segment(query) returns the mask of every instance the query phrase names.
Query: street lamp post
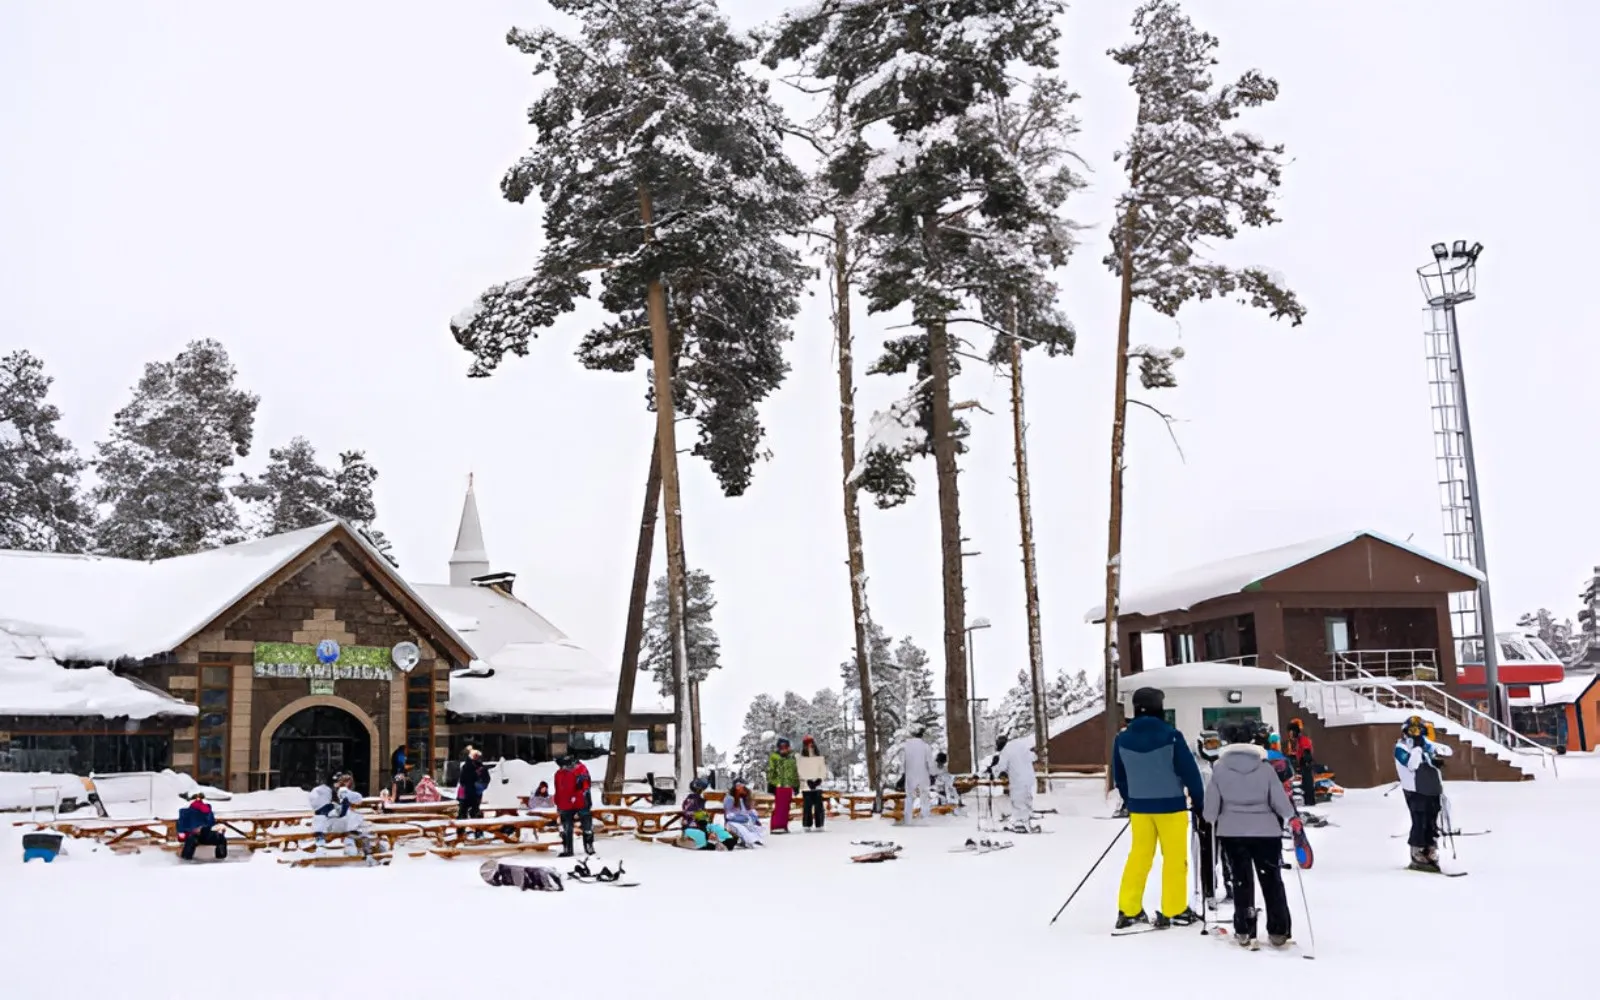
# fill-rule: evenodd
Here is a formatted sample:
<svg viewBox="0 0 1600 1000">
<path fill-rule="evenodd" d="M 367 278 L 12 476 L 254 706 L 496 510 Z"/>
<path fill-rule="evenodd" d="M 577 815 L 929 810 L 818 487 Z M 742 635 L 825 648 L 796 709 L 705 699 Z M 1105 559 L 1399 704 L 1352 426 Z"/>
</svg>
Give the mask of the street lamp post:
<svg viewBox="0 0 1600 1000">
<path fill-rule="evenodd" d="M 972 632 L 990 628 L 992 623 L 986 618 L 976 618 L 965 627 L 968 658 L 968 684 L 971 754 L 973 772 L 977 773 L 978 763 L 978 745 L 977 736 L 980 717 L 978 713 L 980 700 L 976 695 L 975 666 L 975 650 L 972 637 Z"/>
</svg>

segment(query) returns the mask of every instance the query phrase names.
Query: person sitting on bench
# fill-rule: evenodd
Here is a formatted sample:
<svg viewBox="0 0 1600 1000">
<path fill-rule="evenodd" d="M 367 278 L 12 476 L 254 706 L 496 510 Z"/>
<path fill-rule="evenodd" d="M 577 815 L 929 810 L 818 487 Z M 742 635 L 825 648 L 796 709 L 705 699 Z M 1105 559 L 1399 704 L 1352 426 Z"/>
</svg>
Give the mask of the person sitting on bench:
<svg viewBox="0 0 1600 1000">
<path fill-rule="evenodd" d="M 178 813 L 177 836 L 181 843 L 181 859 L 192 860 L 198 846 L 213 846 L 215 859 L 225 859 L 227 855 L 227 844 L 225 834 L 215 827 L 215 816 L 202 791 L 194 791 L 191 796 L 189 805 Z"/>
</svg>

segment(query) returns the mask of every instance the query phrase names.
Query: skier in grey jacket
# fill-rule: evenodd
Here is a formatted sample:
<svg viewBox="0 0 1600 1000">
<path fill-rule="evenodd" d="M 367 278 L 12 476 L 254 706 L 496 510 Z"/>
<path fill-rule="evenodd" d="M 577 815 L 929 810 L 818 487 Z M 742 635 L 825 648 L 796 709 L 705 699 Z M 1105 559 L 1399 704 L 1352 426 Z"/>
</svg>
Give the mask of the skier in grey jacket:
<svg viewBox="0 0 1600 1000">
<path fill-rule="evenodd" d="M 1291 920 L 1281 874 L 1283 826 L 1296 812 L 1263 749 L 1252 743 L 1237 726 L 1227 726 L 1220 733 L 1225 743 L 1214 766 L 1204 801 L 1203 817 L 1213 828 L 1229 861 L 1234 899 L 1234 932 L 1240 946 L 1255 947 L 1257 928 L 1254 883 L 1258 878 L 1266 911 L 1269 942 L 1276 948 L 1289 944 Z"/>
</svg>

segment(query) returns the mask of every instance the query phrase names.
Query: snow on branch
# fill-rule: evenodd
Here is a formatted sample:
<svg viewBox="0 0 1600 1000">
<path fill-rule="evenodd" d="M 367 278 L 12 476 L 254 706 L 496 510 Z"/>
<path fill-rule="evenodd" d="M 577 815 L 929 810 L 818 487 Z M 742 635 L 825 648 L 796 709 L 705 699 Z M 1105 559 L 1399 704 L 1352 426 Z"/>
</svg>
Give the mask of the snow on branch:
<svg viewBox="0 0 1600 1000">
<path fill-rule="evenodd" d="M 924 445 L 926 435 L 920 424 L 920 409 L 923 393 L 930 380 L 924 379 L 915 384 L 905 396 L 895 401 L 885 410 L 874 412 L 869 421 L 867 432 L 858 451 L 857 460 L 845 482 L 856 484 L 867 470 L 867 466 L 875 452 L 899 459 L 908 456 Z"/>
</svg>

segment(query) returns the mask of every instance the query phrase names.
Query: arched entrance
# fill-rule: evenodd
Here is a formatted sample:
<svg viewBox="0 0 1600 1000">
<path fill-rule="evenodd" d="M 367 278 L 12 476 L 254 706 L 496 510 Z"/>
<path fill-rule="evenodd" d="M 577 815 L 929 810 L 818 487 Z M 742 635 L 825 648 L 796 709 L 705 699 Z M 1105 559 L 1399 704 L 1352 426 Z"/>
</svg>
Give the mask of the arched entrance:
<svg viewBox="0 0 1600 1000">
<path fill-rule="evenodd" d="M 366 795 L 370 790 L 370 767 L 372 759 L 372 723 L 337 705 L 315 704 L 300 708 L 282 720 L 270 731 L 269 768 L 278 775 L 279 786 L 309 788 L 335 772 L 347 771 L 354 775 L 357 790 Z"/>
</svg>

